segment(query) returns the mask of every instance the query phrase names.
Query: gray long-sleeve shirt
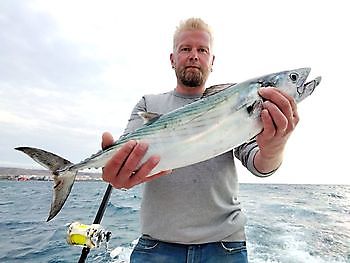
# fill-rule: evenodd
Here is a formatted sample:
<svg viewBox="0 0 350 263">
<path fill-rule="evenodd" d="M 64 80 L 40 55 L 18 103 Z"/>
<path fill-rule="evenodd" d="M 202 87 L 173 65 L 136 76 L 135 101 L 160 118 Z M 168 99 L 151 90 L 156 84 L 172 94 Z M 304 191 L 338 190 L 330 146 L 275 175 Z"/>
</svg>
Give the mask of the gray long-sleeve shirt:
<svg viewBox="0 0 350 263">
<path fill-rule="evenodd" d="M 234 155 L 241 160 L 242 164 L 257 176 L 268 176 L 258 172 L 253 165 L 253 158 L 258 149 L 255 140 L 236 148 L 234 153 L 230 151 L 209 160 L 189 166 L 173 170 L 171 174 L 149 182 L 144 185 L 141 209 L 141 232 L 153 238 L 167 242 L 187 244 L 197 244 L 221 241 L 240 241 L 245 240 L 244 226 L 246 222 L 246 218 L 241 210 L 240 202 L 238 200 L 238 182 L 236 168 L 234 162 Z M 152 112 L 160 114 L 164 114 L 197 100 L 201 96 L 186 96 L 173 91 L 156 95 L 145 95 L 134 108 L 127 126 L 125 133 L 131 132 L 143 124 L 143 120 L 139 117 L 138 112 Z"/>
</svg>

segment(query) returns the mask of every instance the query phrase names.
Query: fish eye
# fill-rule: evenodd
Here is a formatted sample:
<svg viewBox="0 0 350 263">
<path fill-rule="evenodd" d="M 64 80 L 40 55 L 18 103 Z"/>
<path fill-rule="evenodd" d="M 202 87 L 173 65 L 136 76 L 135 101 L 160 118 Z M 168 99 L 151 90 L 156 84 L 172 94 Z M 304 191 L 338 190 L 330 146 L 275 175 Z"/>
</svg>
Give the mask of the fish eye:
<svg viewBox="0 0 350 263">
<path fill-rule="evenodd" d="M 290 76 L 290 78 L 293 82 L 297 81 L 297 80 L 299 77 L 300 76 L 296 73 L 290 73 L 289 78 Z"/>
</svg>

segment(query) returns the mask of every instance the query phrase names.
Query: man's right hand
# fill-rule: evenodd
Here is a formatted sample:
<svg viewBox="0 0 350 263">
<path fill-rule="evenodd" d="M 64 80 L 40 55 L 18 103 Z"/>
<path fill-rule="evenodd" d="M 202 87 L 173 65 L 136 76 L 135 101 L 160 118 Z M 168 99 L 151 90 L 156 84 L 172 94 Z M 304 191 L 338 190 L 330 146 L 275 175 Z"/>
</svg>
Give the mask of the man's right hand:
<svg viewBox="0 0 350 263">
<path fill-rule="evenodd" d="M 160 157 L 155 155 L 151 156 L 148 160 L 139 167 L 139 163 L 147 151 L 148 147 L 148 144 L 132 140 L 124 144 L 105 165 L 102 176 L 103 180 L 109 183 L 114 187 L 118 189 L 129 189 L 138 184 L 152 180 L 168 174 L 172 171 L 163 171 L 150 177 L 147 177 L 155 166 L 159 163 Z M 106 132 L 102 135 L 102 149 L 108 148 L 108 146 L 114 143 L 114 139 L 110 133 Z"/>
</svg>

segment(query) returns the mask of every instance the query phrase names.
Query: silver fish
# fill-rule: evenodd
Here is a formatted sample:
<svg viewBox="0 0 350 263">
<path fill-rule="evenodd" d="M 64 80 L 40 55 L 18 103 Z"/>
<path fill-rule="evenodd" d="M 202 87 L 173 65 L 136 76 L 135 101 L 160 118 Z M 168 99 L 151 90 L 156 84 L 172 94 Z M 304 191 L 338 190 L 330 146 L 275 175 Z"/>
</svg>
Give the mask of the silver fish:
<svg viewBox="0 0 350 263">
<path fill-rule="evenodd" d="M 19 147 L 15 149 L 25 153 L 40 164 L 52 171 L 54 179 L 54 191 L 48 221 L 55 217 L 64 204 L 72 188 L 78 170 L 103 167 L 121 146 L 130 140 L 144 141 L 149 144 L 148 151 L 141 162 L 146 161 L 150 156 L 155 154 L 161 157 L 159 164 L 152 171 L 150 176 L 164 170 L 170 170 L 194 164 L 214 157 L 232 149 L 251 139 L 262 131 L 262 126 L 260 115 L 262 108 L 263 98 L 257 94 L 261 87 L 273 86 L 292 96 L 297 103 L 301 101 L 312 93 L 321 80 L 320 76 L 306 83 L 311 68 L 301 68 L 299 69 L 270 74 L 236 84 L 218 85 L 208 88 L 201 99 L 163 115 L 152 113 L 141 113 L 141 117 L 149 122 L 132 132 L 123 136 L 107 149 L 99 152 L 76 164 L 70 162 L 52 153 L 39 149 L 28 147 Z"/>
</svg>

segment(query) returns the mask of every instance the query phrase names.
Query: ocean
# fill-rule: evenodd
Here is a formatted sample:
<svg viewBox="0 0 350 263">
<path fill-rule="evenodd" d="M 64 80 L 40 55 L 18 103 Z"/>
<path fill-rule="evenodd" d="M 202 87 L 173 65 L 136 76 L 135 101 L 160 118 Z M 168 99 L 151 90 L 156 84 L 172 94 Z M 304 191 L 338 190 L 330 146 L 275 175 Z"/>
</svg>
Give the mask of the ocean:
<svg viewBox="0 0 350 263">
<path fill-rule="evenodd" d="M 246 230 L 249 262 L 254 263 L 271 262 L 296 263 L 300 262 L 315 263 L 337 263 L 350 262 L 350 185 L 292 185 L 258 184 L 240 184 L 240 198 L 243 209 L 248 218 Z M 65 240 L 67 224 L 76 221 L 91 225 L 107 185 L 102 182 L 86 182 L 79 181 L 74 184 L 72 192 L 62 210 L 52 221 L 46 223 L 52 195 L 52 182 L 42 181 L 27 181 L 23 182 L 9 181 L 0 181 L 0 262 L 78 262 L 82 248 L 68 245 Z M 103 247 L 91 251 L 86 262 L 127 262 L 133 246 L 139 235 L 139 225 L 138 220 L 141 195 L 141 188 L 137 187 L 126 192 L 114 190 L 109 203 L 102 222 L 103 227 L 113 233 L 107 248 Z"/>
</svg>

